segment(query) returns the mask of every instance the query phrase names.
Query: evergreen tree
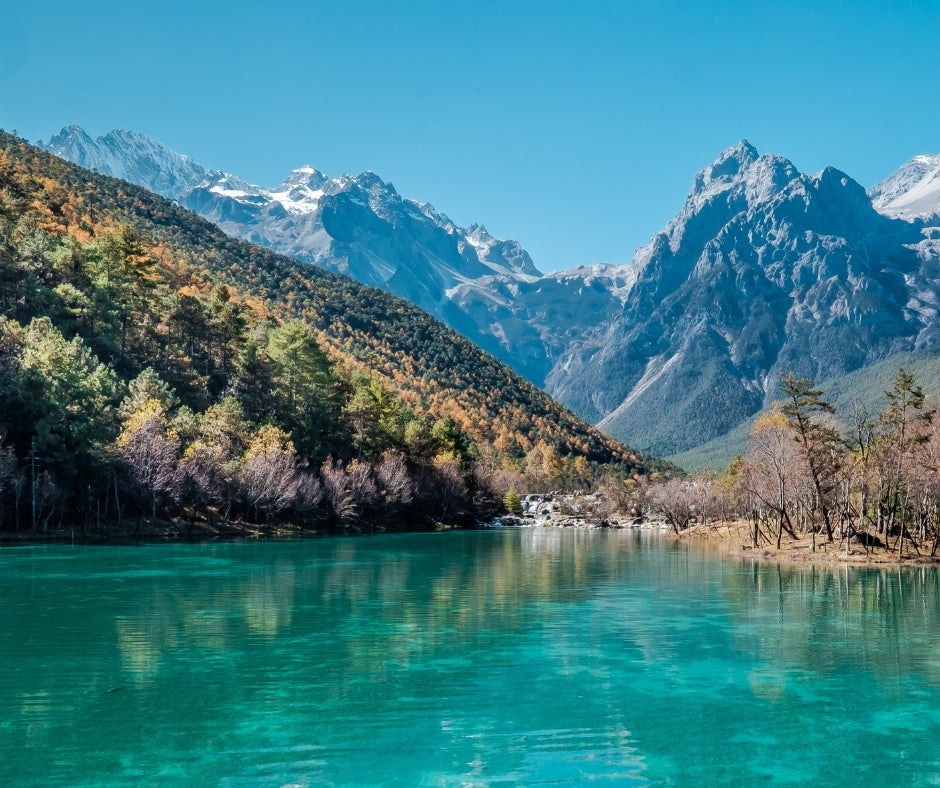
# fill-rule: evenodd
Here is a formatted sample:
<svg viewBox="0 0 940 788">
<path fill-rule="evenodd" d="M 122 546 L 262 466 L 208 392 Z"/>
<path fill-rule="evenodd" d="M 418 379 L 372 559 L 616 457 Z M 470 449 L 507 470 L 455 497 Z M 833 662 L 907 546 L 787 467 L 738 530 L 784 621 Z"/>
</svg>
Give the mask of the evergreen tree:
<svg viewBox="0 0 940 788">
<path fill-rule="evenodd" d="M 290 430 L 300 455 L 313 459 L 321 458 L 330 448 L 330 435 L 335 434 L 339 409 L 339 386 L 331 365 L 308 327 L 295 319 L 271 331 L 267 352 L 274 364 L 274 379 L 277 386 L 278 404 L 277 414 L 279 423 L 284 429 Z"/>
<path fill-rule="evenodd" d="M 828 541 L 833 541 L 831 495 L 837 484 L 837 476 L 842 466 L 844 442 L 836 429 L 820 420 L 819 415 L 833 413 L 834 407 L 822 398 L 822 391 L 813 388 L 811 379 L 797 379 L 789 373 L 782 378 L 782 389 L 785 399 L 781 411 L 788 422 L 796 440 L 800 447 L 811 476 L 815 492 L 814 508 L 821 511 Z M 815 538 L 812 546 L 815 550 Z"/>
<path fill-rule="evenodd" d="M 514 515 L 521 515 L 523 512 L 523 508 L 521 500 L 514 487 L 509 489 L 503 497 L 503 505 L 508 513 Z"/>
</svg>

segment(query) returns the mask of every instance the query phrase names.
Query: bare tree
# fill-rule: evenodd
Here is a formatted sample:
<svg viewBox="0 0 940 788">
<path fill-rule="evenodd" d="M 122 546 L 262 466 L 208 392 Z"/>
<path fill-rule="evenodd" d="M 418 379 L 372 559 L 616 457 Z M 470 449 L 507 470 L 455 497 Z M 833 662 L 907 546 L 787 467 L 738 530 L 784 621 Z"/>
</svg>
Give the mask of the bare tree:
<svg viewBox="0 0 940 788">
<path fill-rule="evenodd" d="M 832 517 L 832 496 L 843 458 L 844 442 L 837 429 L 818 417 L 822 414 L 831 414 L 834 410 L 831 404 L 822 399 L 822 391 L 813 388 L 810 379 L 798 379 L 791 375 L 785 375 L 782 380 L 782 391 L 786 399 L 780 410 L 789 423 L 800 448 L 814 488 L 815 495 L 809 511 L 814 512 L 818 509 L 822 515 L 828 541 L 833 542 Z M 812 530 L 815 551 L 815 526 Z"/>
<path fill-rule="evenodd" d="M 779 411 L 773 411 L 757 419 L 748 439 L 748 452 L 742 473 L 742 486 L 760 508 L 754 514 L 755 526 L 755 545 L 762 518 L 760 509 L 771 512 L 776 520 L 776 540 L 778 549 L 785 529 L 795 538 L 791 521 L 791 516 L 803 466 L 796 446 L 790 436 L 788 424 Z"/>
<path fill-rule="evenodd" d="M 259 512 L 263 512 L 266 520 L 271 518 L 290 508 L 294 503 L 298 494 L 299 478 L 295 456 L 280 447 L 273 446 L 248 452 L 237 477 L 241 498 L 255 511 L 256 519 Z"/>
<path fill-rule="evenodd" d="M 128 476 L 130 489 L 141 505 L 141 520 L 149 507 L 151 518 L 156 518 L 157 508 L 162 498 L 178 493 L 180 478 L 178 468 L 180 445 L 178 437 L 168 433 L 166 421 L 161 412 L 153 409 L 138 412 L 127 422 L 115 445 L 114 450 L 120 463 Z"/>
<path fill-rule="evenodd" d="M 889 402 L 879 420 L 882 457 L 885 462 L 887 472 L 880 505 L 885 511 L 885 534 L 898 529 L 897 553 L 902 554 L 906 529 L 907 511 L 910 504 L 911 488 L 909 475 L 904 470 L 910 467 L 910 460 L 915 449 L 930 438 L 925 429 L 933 414 L 924 410 L 925 396 L 920 386 L 916 385 L 914 374 L 903 369 L 898 370 L 894 385 L 886 392 Z"/>
<path fill-rule="evenodd" d="M 36 506 L 36 522 L 41 523 L 43 532 L 48 531 L 50 521 L 54 515 L 57 507 L 62 501 L 62 492 L 52 473 L 44 470 L 35 481 L 34 491 Z"/>
<path fill-rule="evenodd" d="M 349 525 L 360 517 L 365 508 L 374 504 L 378 495 L 378 491 L 371 477 L 371 466 L 367 463 L 354 461 L 345 470 L 339 461 L 329 457 L 321 467 L 321 477 L 327 498 L 337 519 L 345 525 Z"/>
<path fill-rule="evenodd" d="M 387 506 L 408 505 L 414 498 L 414 487 L 412 478 L 403 456 L 397 452 L 389 451 L 384 454 L 380 462 L 376 465 L 374 474 L 379 491 Z"/>
<path fill-rule="evenodd" d="M 17 463 L 15 455 L 10 448 L 0 450 L 0 526 L 2 526 L 2 519 L 3 513 L 2 502 L 7 499 L 8 493 L 16 491 L 16 478 L 19 472 L 17 468 Z M 16 506 L 16 500 L 18 496 L 9 496 L 13 498 Z"/>
<path fill-rule="evenodd" d="M 695 514 L 698 496 L 692 484 L 683 480 L 673 479 L 665 482 L 651 485 L 646 492 L 645 501 L 652 514 L 662 517 L 673 529 L 676 534 L 688 528 Z"/>
<path fill-rule="evenodd" d="M 466 495 L 466 487 L 462 471 L 459 464 L 451 458 L 439 456 L 434 463 L 431 477 L 433 485 L 433 496 L 439 509 L 440 516 L 445 517 L 451 514 L 462 506 Z"/>
<path fill-rule="evenodd" d="M 297 476 L 297 490 L 294 502 L 294 508 L 302 528 L 307 519 L 318 507 L 323 500 L 325 493 L 323 485 L 318 477 L 311 471 L 300 469 Z"/>
<path fill-rule="evenodd" d="M 526 489 L 524 476 L 519 472 L 510 468 L 501 468 L 486 477 L 487 485 L 493 496 L 501 500 L 511 488 L 520 492 Z"/>
<path fill-rule="evenodd" d="M 227 490 L 228 482 L 220 458 L 220 451 L 215 447 L 210 447 L 203 444 L 196 444 L 186 451 L 180 463 L 181 500 L 188 503 L 191 508 L 190 531 L 195 524 L 195 516 L 201 512 L 211 527 L 215 527 L 216 511 L 230 500 Z M 223 513 L 223 519 L 227 519 L 228 511 Z"/>
</svg>

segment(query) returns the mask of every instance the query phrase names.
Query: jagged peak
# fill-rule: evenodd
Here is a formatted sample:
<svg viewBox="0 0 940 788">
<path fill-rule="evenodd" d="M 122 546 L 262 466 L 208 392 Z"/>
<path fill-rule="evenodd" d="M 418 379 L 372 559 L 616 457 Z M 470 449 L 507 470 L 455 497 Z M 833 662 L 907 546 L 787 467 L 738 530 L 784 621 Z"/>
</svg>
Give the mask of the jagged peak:
<svg viewBox="0 0 940 788">
<path fill-rule="evenodd" d="M 142 139 L 154 142 L 157 142 L 151 137 L 143 133 L 132 130 L 127 130 L 122 127 L 118 127 L 111 130 L 101 138 L 106 138 L 111 137 L 115 138 L 136 139 Z"/>
<path fill-rule="evenodd" d="M 105 134 L 94 138 L 78 124 L 72 124 L 65 127 L 45 144 L 39 145 L 48 149 L 63 148 L 70 144 L 77 144 L 89 149 L 95 149 L 123 147 L 131 143 L 139 148 L 160 151 L 163 155 L 185 161 L 189 160 L 188 156 L 178 153 L 167 145 L 144 133 L 119 127 L 112 129 Z"/>
<path fill-rule="evenodd" d="M 372 170 L 367 169 L 354 178 L 355 182 L 363 188 L 370 189 L 377 187 L 381 189 L 386 189 L 392 193 L 397 193 L 395 187 L 389 182 L 385 181 Z"/>
<path fill-rule="evenodd" d="M 62 128 L 58 133 L 51 137 L 48 143 L 44 143 L 40 140 L 37 144 L 39 147 L 52 146 L 61 146 L 73 141 L 79 141 L 86 144 L 93 144 L 94 140 L 80 125 L 74 123 Z"/>
<path fill-rule="evenodd" d="M 73 136 L 86 137 L 90 138 L 90 135 L 85 131 L 83 127 L 76 123 L 72 123 L 67 126 L 62 128 L 56 137 L 68 137 Z"/>
<path fill-rule="evenodd" d="M 735 145 L 724 150 L 713 163 L 698 173 L 693 182 L 692 191 L 693 195 L 701 193 L 717 182 L 721 184 L 729 183 L 738 177 L 759 158 L 759 153 L 745 138 Z"/>
<path fill-rule="evenodd" d="M 759 157 L 757 149 L 746 139 L 742 138 L 738 143 L 723 151 L 715 163 L 716 164 L 733 159 L 741 163 L 742 165 L 747 166 Z"/>
<path fill-rule="evenodd" d="M 739 173 L 751 165 L 758 159 L 760 154 L 754 146 L 744 138 L 736 144 L 724 150 L 708 169 L 716 176 L 727 174 L 731 175 Z"/>
<path fill-rule="evenodd" d="M 849 194 L 856 199 L 867 203 L 869 199 L 864 187 L 844 172 L 832 166 L 828 166 L 811 178 L 819 191 L 836 191 Z"/>
<path fill-rule="evenodd" d="M 705 202 L 720 194 L 733 190 L 743 196 L 749 206 L 757 205 L 773 198 L 795 181 L 806 179 L 788 159 L 772 153 L 760 154 L 745 138 L 738 143 L 726 149 L 713 163 L 698 173 L 694 179 L 685 212 L 697 212 Z"/>
<path fill-rule="evenodd" d="M 830 165 L 823 168 L 820 172 L 813 176 L 816 181 L 823 182 L 840 183 L 846 186 L 848 181 L 853 180 L 844 172 L 833 166 Z"/>
</svg>

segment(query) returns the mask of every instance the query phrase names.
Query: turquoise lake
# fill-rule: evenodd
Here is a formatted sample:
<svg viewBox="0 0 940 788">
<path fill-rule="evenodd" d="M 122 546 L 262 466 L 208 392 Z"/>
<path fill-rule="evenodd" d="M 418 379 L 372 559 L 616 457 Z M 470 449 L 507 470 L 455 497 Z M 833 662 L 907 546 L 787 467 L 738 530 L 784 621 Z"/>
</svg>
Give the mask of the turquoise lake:
<svg viewBox="0 0 940 788">
<path fill-rule="evenodd" d="M 758 564 L 709 553 L 650 534 L 548 528 L 202 545 L 9 547 L 0 550 L 0 785 L 124 786 L 128 785 L 283 786 L 806 785 L 887 786 L 940 784 L 940 580 L 936 569 L 835 569 Z"/>
</svg>

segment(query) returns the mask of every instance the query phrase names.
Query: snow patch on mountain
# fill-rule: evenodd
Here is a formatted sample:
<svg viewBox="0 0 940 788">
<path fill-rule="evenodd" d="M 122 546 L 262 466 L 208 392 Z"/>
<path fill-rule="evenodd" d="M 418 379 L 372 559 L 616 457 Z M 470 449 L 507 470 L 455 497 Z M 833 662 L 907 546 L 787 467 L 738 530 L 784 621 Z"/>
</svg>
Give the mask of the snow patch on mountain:
<svg viewBox="0 0 940 788">
<path fill-rule="evenodd" d="M 868 193 L 876 209 L 889 216 L 907 219 L 937 217 L 940 213 L 940 154 L 935 155 L 918 155 L 906 163 L 886 179 L 870 189 Z"/>
</svg>

